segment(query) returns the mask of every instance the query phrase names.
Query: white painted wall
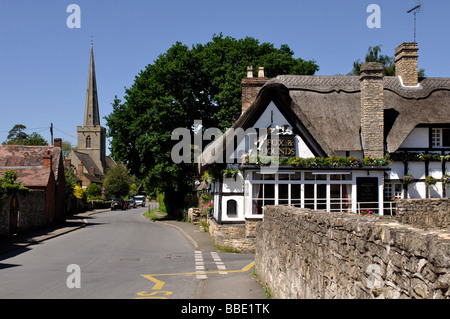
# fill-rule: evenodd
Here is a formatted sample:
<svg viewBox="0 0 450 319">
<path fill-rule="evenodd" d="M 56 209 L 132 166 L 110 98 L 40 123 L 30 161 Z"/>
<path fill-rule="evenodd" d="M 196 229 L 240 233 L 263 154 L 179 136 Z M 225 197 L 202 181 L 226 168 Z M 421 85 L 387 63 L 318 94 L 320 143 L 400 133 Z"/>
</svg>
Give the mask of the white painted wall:
<svg viewBox="0 0 450 319">
<path fill-rule="evenodd" d="M 402 179 L 405 174 L 404 171 L 404 164 L 401 162 L 393 162 L 390 166 L 391 170 L 387 172 L 388 179 Z"/>
<path fill-rule="evenodd" d="M 236 174 L 235 178 L 224 178 L 223 182 L 223 186 L 222 189 L 223 193 L 241 193 L 244 191 L 243 186 L 244 179 L 240 170 L 239 173 Z"/>
<path fill-rule="evenodd" d="M 429 146 L 429 133 L 428 128 L 414 128 L 401 146 L 403 148 L 409 148 L 407 147 L 416 148 L 428 148 Z"/>
</svg>

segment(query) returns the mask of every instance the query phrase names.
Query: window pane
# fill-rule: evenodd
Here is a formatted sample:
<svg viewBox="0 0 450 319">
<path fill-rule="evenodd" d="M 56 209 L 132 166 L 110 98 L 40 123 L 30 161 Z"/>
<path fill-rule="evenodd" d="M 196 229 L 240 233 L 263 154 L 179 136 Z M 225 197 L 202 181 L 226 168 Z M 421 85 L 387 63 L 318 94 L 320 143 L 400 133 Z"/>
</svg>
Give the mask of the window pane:
<svg viewBox="0 0 450 319">
<path fill-rule="evenodd" d="M 450 129 L 443 129 L 442 132 L 442 146 L 445 147 L 450 147 Z"/>
<path fill-rule="evenodd" d="M 300 200 L 301 192 L 301 185 L 299 184 L 291 184 L 291 199 L 294 200 Z"/>
<path fill-rule="evenodd" d="M 263 195 L 265 199 L 274 199 L 275 197 L 275 185 L 273 184 L 264 184 L 264 193 Z"/>
<path fill-rule="evenodd" d="M 330 176 L 330 180 L 341 180 L 342 175 L 340 174 L 331 174 Z"/>
<path fill-rule="evenodd" d="M 304 187 L 304 196 L 305 208 L 307 208 L 314 209 L 314 205 L 315 191 L 314 192 L 315 185 L 311 184 L 305 184 Z"/>
<path fill-rule="evenodd" d="M 305 172 L 305 180 L 315 180 L 315 176 L 311 173 L 313 172 Z"/>
<path fill-rule="evenodd" d="M 325 174 L 315 174 L 316 180 L 325 180 L 327 179 L 327 175 Z"/>
<path fill-rule="evenodd" d="M 263 177 L 264 175 L 264 180 L 275 180 L 275 174 L 264 174 Z"/>
<path fill-rule="evenodd" d="M 278 200 L 279 198 L 278 204 L 281 205 L 288 205 L 288 189 L 289 185 L 287 184 L 279 184 L 278 187 Z"/>
<path fill-rule="evenodd" d="M 300 180 L 301 178 L 301 173 L 299 172 L 294 173 L 296 174 L 290 174 L 290 180 Z"/>
<path fill-rule="evenodd" d="M 289 180 L 289 174 L 279 174 L 278 177 L 279 180 Z"/>
<path fill-rule="evenodd" d="M 317 184 L 317 209 L 324 210 L 326 209 L 326 185 L 324 184 Z"/>
</svg>

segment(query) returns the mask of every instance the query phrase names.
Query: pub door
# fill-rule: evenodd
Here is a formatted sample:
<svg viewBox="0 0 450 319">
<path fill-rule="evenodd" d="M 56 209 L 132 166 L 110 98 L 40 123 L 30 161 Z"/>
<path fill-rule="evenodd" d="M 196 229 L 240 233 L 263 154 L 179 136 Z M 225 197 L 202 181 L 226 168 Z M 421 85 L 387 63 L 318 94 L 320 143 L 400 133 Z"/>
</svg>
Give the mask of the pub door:
<svg viewBox="0 0 450 319">
<path fill-rule="evenodd" d="M 359 212 L 367 210 L 373 211 L 373 213 L 377 214 L 379 205 L 378 200 L 379 200 L 378 193 L 378 178 L 374 177 L 358 177 L 357 180 L 357 200 Z"/>
<path fill-rule="evenodd" d="M 15 194 L 12 198 L 10 207 L 9 224 L 10 225 L 9 229 L 9 233 L 12 234 L 16 234 L 18 231 L 19 210 L 19 204 L 18 199 L 16 195 Z"/>
</svg>

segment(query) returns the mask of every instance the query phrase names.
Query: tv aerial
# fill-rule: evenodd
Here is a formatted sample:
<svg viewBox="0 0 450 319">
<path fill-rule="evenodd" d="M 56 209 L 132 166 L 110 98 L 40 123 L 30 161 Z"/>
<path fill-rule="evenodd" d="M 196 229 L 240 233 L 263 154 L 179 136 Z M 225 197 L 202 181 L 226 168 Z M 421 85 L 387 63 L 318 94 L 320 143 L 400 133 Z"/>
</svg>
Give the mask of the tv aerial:
<svg viewBox="0 0 450 319">
<path fill-rule="evenodd" d="M 413 13 L 414 15 L 414 42 L 416 42 L 416 14 L 419 13 L 423 12 L 422 9 L 422 4 L 420 0 L 417 0 L 417 2 L 416 6 L 406 12 L 409 13 Z"/>
</svg>

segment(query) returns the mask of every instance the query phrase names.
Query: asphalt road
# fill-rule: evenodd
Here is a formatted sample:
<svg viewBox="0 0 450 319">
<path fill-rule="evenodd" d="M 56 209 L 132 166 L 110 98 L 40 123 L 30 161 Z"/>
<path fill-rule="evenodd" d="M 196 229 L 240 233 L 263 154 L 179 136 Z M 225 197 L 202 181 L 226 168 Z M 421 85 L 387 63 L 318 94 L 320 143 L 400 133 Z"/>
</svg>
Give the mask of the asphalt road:
<svg viewBox="0 0 450 319">
<path fill-rule="evenodd" d="M 241 269 L 250 263 L 253 257 L 245 254 L 234 254 L 196 250 L 188 239 L 177 229 L 147 219 L 142 215 L 147 208 L 138 208 L 125 211 L 110 211 L 86 217 L 87 226 L 69 233 L 0 256 L 0 298 L 83 299 L 122 299 L 145 298 L 192 299 L 205 298 L 205 293 L 215 289 L 215 284 L 227 285 L 227 271 Z M 234 298 L 224 294 L 223 298 Z M 237 272 L 234 276 L 244 276 Z M 198 273 L 205 270 L 205 274 Z"/>
</svg>

